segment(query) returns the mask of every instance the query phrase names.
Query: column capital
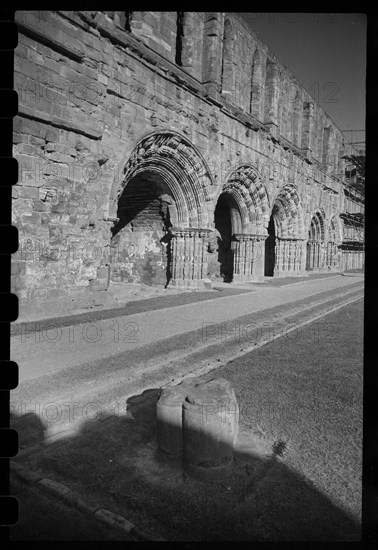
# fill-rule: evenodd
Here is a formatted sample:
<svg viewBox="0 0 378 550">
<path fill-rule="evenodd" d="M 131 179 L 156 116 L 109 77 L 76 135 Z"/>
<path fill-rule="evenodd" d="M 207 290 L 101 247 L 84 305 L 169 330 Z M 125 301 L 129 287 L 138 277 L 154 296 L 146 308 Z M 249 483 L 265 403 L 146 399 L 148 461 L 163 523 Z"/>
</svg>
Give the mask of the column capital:
<svg viewBox="0 0 378 550">
<path fill-rule="evenodd" d="M 171 227 L 170 229 L 169 227 L 169 232 L 174 236 L 183 236 L 184 234 L 188 234 L 192 235 L 197 234 L 201 236 L 208 235 L 214 230 L 207 228 L 189 228 Z"/>
<path fill-rule="evenodd" d="M 254 234 L 238 233 L 237 234 L 233 234 L 233 239 L 239 241 L 265 241 L 268 237 L 269 235 Z"/>
<path fill-rule="evenodd" d="M 295 237 L 281 237 L 277 236 L 276 239 L 279 241 L 284 242 L 282 241 L 293 242 L 319 242 L 317 241 L 312 241 L 308 239 L 306 239 Z"/>
</svg>

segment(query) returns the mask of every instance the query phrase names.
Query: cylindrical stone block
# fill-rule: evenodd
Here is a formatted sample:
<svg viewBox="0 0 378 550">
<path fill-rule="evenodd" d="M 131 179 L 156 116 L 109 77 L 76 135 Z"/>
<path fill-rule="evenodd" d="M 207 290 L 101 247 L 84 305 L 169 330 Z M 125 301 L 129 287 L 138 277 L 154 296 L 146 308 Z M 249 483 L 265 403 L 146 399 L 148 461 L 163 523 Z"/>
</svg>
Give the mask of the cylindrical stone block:
<svg viewBox="0 0 378 550">
<path fill-rule="evenodd" d="M 182 382 L 178 385 L 169 387 L 163 390 L 157 402 L 156 409 L 157 442 L 160 449 L 170 455 L 177 456 L 182 454 L 183 445 L 182 430 L 182 406 L 186 396 L 190 390 L 195 384 L 197 380 L 194 378 Z"/>
<path fill-rule="evenodd" d="M 230 383 L 223 379 L 216 379 L 198 385 L 189 392 L 183 404 L 183 432 L 184 466 L 185 471 L 194 478 L 205 481 L 209 481 L 222 479 L 232 474 L 233 458 L 233 448 L 236 442 L 238 434 L 239 410 L 236 398 Z"/>
<path fill-rule="evenodd" d="M 182 405 L 186 395 L 183 391 L 175 387 L 166 389 L 162 392 L 156 406 L 157 436 L 158 448 L 170 455 L 181 455 L 183 446 L 182 431 Z"/>
</svg>

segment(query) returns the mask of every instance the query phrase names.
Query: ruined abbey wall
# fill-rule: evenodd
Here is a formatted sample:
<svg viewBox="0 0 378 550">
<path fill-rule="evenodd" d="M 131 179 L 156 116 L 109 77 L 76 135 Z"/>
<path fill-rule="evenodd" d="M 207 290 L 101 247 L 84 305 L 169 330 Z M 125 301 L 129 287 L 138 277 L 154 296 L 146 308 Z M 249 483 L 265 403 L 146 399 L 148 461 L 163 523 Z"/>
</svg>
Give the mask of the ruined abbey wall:
<svg viewBox="0 0 378 550">
<path fill-rule="evenodd" d="M 344 182 L 343 138 L 339 129 L 302 86 L 268 50 L 237 15 L 216 13 L 154 12 L 16 12 L 20 41 L 15 53 L 15 87 L 19 97 L 19 111 L 14 123 L 14 155 L 19 163 L 19 182 L 13 189 L 13 221 L 20 233 L 20 247 L 13 259 L 13 291 L 18 294 L 22 308 L 44 312 L 63 312 L 106 304 L 108 287 L 113 282 L 140 282 L 201 288 L 228 276 L 234 281 L 258 280 L 265 276 L 303 275 L 309 270 L 339 270 L 345 268 L 342 246 L 346 234 L 341 214 L 347 211 L 363 212 L 363 202 L 352 193 L 346 198 Z M 362 252 L 358 249 L 353 255 L 355 267 L 362 267 Z"/>
</svg>

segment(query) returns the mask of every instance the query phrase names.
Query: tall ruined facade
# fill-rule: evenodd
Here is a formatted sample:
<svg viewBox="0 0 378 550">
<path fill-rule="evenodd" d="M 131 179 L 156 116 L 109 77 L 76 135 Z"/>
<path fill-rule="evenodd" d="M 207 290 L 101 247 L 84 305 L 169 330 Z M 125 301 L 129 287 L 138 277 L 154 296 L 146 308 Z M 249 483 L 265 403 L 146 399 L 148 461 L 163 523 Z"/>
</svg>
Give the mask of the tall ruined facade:
<svg viewBox="0 0 378 550">
<path fill-rule="evenodd" d="M 14 123 L 14 154 L 19 164 L 19 180 L 13 191 L 13 222 L 19 229 L 20 246 L 13 258 L 12 281 L 22 309 L 58 312 L 104 305 L 111 282 L 135 282 L 193 288 L 211 287 L 211 281 L 255 281 L 267 276 L 302 276 L 311 271 L 335 271 L 363 267 L 363 197 L 345 184 L 344 140 L 341 131 L 301 85 L 253 34 L 240 15 L 219 13 L 157 12 L 16 12 L 20 40 L 15 53 L 15 87 L 19 97 L 19 111 Z"/>
</svg>

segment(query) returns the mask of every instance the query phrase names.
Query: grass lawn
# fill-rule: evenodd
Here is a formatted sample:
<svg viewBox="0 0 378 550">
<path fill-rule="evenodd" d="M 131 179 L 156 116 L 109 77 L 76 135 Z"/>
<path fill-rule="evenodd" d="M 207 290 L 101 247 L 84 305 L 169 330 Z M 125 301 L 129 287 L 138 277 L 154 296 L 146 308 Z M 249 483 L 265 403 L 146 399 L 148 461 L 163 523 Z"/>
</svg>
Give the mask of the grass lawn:
<svg viewBox="0 0 378 550">
<path fill-rule="evenodd" d="M 240 423 L 254 430 L 260 430 L 264 438 L 274 441 L 283 440 L 285 444 L 284 462 L 313 482 L 320 490 L 359 519 L 361 512 L 362 429 L 363 341 L 363 301 L 345 307 L 304 328 L 299 332 L 295 332 L 230 363 L 218 370 L 218 374 L 231 381 L 240 405 Z"/>
<path fill-rule="evenodd" d="M 361 300 L 325 317 L 296 333 L 292 333 L 219 368 L 210 374 L 226 378 L 231 382 L 239 402 L 241 427 L 251 443 L 246 450 L 235 450 L 233 478 L 220 483 L 202 483 L 184 476 L 179 463 L 168 461 L 157 453 L 154 416 L 158 389 L 151 389 L 144 399 L 129 399 L 127 416 L 110 416 L 102 421 L 88 421 L 75 436 L 51 444 L 42 451 L 17 460 L 78 491 L 92 504 L 97 503 L 125 516 L 141 528 L 156 532 L 170 540 L 292 540 L 358 540 L 361 499 L 362 423 L 362 321 L 363 305 Z"/>
</svg>

